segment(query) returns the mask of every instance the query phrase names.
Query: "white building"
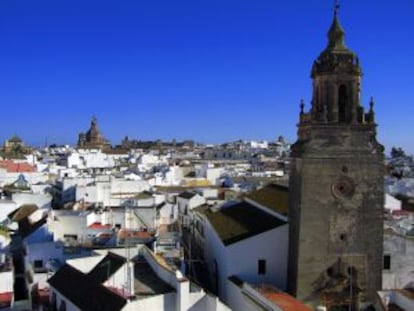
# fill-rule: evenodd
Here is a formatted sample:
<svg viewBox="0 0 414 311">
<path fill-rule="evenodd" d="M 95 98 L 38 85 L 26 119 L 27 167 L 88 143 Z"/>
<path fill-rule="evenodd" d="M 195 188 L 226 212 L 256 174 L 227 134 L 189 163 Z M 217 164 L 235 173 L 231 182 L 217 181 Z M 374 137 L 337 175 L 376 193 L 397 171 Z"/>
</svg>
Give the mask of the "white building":
<svg viewBox="0 0 414 311">
<path fill-rule="evenodd" d="M 244 201 L 235 203 L 230 203 L 220 208 L 214 208 L 203 206 L 192 211 L 196 214 L 193 219 L 192 226 L 199 246 L 202 250 L 204 259 L 207 263 L 213 289 L 224 302 L 233 308 L 232 304 L 229 277 L 236 276 L 250 283 L 263 283 L 270 284 L 284 290 L 286 286 L 287 278 L 288 236 L 288 227 L 286 219 L 274 215 L 250 203 Z"/>
<path fill-rule="evenodd" d="M 151 188 L 150 184 L 145 180 L 131 180 L 104 175 L 98 176 L 88 184 L 76 185 L 76 201 L 83 201 L 89 203 L 98 203 L 104 206 L 120 206 L 125 204 L 127 200 L 145 191 L 149 191 Z"/>
<path fill-rule="evenodd" d="M 16 202 L 17 207 L 28 204 L 33 204 L 37 206 L 41 209 L 45 209 L 47 210 L 51 209 L 51 206 L 52 198 L 50 194 L 34 193 L 21 192 L 17 192 L 12 194 L 12 201 Z"/>
<path fill-rule="evenodd" d="M 12 304 L 13 294 L 13 285 L 14 281 L 13 272 L 12 270 L 8 271 L 0 272 L 0 281 L 1 279 L 0 286 L 0 290 L 1 302 L 5 304 L 5 305 L 9 304 L 10 305 Z"/>
<path fill-rule="evenodd" d="M 252 193 L 241 202 L 228 202 L 220 208 L 205 205 L 192 210 L 190 221 L 190 227 L 196 247 L 192 248 L 201 250 L 201 259 L 206 261 L 211 275 L 212 287 L 227 304 L 235 310 L 250 310 L 251 305 L 245 306 L 245 301 L 236 301 L 241 289 L 236 289 L 234 284 L 229 281 L 230 277 L 240 279 L 247 284 L 266 284 L 284 290 L 286 285 L 288 242 L 287 210 L 288 206 L 288 191 L 287 187 L 271 183 Z M 269 244 L 275 246 L 270 248 Z"/>
<path fill-rule="evenodd" d="M 411 284 L 414 284 L 414 240 L 395 234 L 384 234 L 384 263 L 382 279 L 382 288 L 387 290 L 396 289 L 401 289 L 405 288 Z"/>
<path fill-rule="evenodd" d="M 266 141 L 250 141 L 248 144 L 250 148 L 255 149 L 268 149 L 268 142 Z"/>
<path fill-rule="evenodd" d="M 151 170 L 155 167 L 164 165 L 168 165 L 168 160 L 167 156 L 156 155 L 154 154 L 149 153 L 147 154 L 143 154 L 139 156 L 136 162 L 137 164 L 137 169 L 141 172 L 147 172 Z"/>
<path fill-rule="evenodd" d="M 67 168 L 90 169 L 96 169 L 111 168 L 115 166 L 116 162 L 116 158 L 104 153 L 100 150 L 96 149 L 97 150 L 91 149 L 81 149 L 76 152 L 72 152 L 71 154 L 67 156 Z"/>
<path fill-rule="evenodd" d="M 400 211 L 402 207 L 402 202 L 391 195 L 387 193 L 385 195 L 385 199 L 384 208 L 392 213 L 392 212 L 396 211 Z"/>
<path fill-rule="evenodd" d="M 196 165 L 195 168 L 196 178 L 203 178 L 207 180 L 208 180 L 211 185 L 217 185 L 219 184 L 220 178 L 225 171 L 226 170 L 222 167 L 216 167 L 212 164 L 210 163 L 206 163 L 201 165 Z"/>
<path fill-rule="evenodd" d="M 0 202 L 0 222 L 2 222 L 7 219 L 7 216 L 12 212 L 17 209 L 17 206 L 16 202 L 13 201 L 8 199 L 1 199 Z"/>
<path fill-rule="evenodd" d="M 178 216 L 180 222 L 184 227 L 188 227 L 190 223 L 190 211 L 195 208 L 202 205 L 206 202 L 206 199 L 197 193 L 195 192 L 186 191 L 181 193 L 177 196 L 177 200 Z"/>
<path fill-rule="evenodd" d="M 182 276 L 180 272 L 172 269 L 163 261 L 155 257 L 151 251 L 145 246 L 139 246 L 133 249 L 116 249 L 108 251 L 102 251 L 96 256 L 68 261 L 49 281 L 51 289 L 50 294 L 53 307 L 68 311 L 87 310 L 91 311 L 144 310 L 182 311 L 186 310 L 211 311 L 221 311 L 230 310 L 215 297 L 206 293 L 201 289 L 195 290 L 191 289 L 189 280 Z"/>
<path fill-rule="evenodd" d="M 395 290 L 387 290 L 378 292 L 378 298 L 377 309 L 378 311 L 399 310 L 414 310 L 414 298 L 413 294 L 414 288 L 407 288 L 409 289 Z"/>
<path fill-rule="evenodd" d="M 148 182 L 150 182 L 152 186 L 175 186 L 180 185 L 182 181 L 184 178 L 184 171 L 183 167 L 177 166 L 170 166 L 167 171 L 159 172 L 155 173 L 151 181 Z"/>
<path fill-rule="evenodd" d="M 76 191 L 77 187 L 85 187 L 96 180 L 91 176 L 81 176 L 75 177 L 65 176 L 60 179 L 57 183 L 56 187 L 54 189 L 56 198 L 58 198 L 59 203 L 64 204 L 68 202 L 72 202 L 76 200 Z"/>
<path fill-rule="evenodd" d="M 177 205 L 167 202 L 165 202 L 157 206 L 157 222 L 156 226 L 163 225 L 167 225 L 171 224 L 177 220 L 178 218 L 178 212 Z"/>
<path fill-rule="evenodd" d="M 13 183 L 18 180 L 21 175 L 23 175 L 25 179 L 29 184 L 29 185 L 33 184 L 46 182 L 49 178 L 47 173 L 35 171 L 31 172 L 11 171 L 4 168 L 0 168 L 0 186 L 8 185 Z"/>
</svg>

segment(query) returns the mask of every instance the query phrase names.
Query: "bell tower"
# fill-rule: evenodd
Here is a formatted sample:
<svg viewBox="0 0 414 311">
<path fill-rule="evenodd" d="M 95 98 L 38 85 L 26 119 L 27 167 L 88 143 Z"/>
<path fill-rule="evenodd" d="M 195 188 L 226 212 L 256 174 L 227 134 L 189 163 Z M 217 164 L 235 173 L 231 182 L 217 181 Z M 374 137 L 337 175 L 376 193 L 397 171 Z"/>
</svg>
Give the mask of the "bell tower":
<svg viewBox="0 0 414 311">
<path fill-rule="evenodd" d="M 332 23 L 328 32 L 328 44 L 313 63 L 311 74 L 313 90 L 310 110 L 305 112 L 305 104 L 301 100 L 298 128 L 298 138 L 291 151 L 289 215 L 290 223 L 289 258 L 289 290 L 301 300 L 314 306 L 325 305 L 331 310 L 358 310 L 361 305 L 375 301 L 376 291 L 381 289 L 382 277 L 383 225 L 383 146 L 377 142 L 373 98 L 369 104 L 369 109 L 366 113 L 360 102 L 361 79 L 362 73 L 358 57 L 345 44 L 345 32 L 339 21 L 338 7 L 336 4 Z"/>
</svg>

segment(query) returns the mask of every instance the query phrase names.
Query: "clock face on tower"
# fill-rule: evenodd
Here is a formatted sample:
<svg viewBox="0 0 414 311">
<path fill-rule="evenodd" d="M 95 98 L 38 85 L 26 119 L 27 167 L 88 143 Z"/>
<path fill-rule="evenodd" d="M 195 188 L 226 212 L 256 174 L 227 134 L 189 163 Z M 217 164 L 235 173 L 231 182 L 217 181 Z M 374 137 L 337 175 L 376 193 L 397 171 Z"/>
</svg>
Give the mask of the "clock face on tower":
<svg viewBox="0 0 414 311">
<path fill-rule="evenodd" d="M 339 199 L 350 198 L 352 197 L 355 191 L 355 185 L 352 179 L 348 177 L 344 176 L 341 176 L 337 181 L 332 184 L 332 193 L 335 197 Z"/>
</svg>

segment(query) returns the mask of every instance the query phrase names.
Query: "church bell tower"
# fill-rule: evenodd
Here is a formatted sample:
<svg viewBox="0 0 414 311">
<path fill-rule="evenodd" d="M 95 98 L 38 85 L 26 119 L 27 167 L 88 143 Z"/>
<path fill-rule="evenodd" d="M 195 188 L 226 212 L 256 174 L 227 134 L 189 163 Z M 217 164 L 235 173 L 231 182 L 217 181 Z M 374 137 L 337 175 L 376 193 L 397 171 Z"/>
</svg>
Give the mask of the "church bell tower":
<svg viewBox="0 0 414 311">
<path fill-rule="evenodd" d="M 360 101 L 361 78 L 362 74 L 358 56 L 345 45 L 344 37 L 345 33 L 338 18 L 338 6 L 336 6 L 331 27 L 328 32 L 328 44 L 313 64 L 311 72 L 313 91 L 310 110 L 306 112 L 303 100 L 300 105 L 297 142 L 292 146 L 291 152 L 289 217 L 290 227 L 289 256 L 289 291 L 301 300 L 313 306 L 324 305 L 330 310 L 358 310 L 362 306 L 375 301 L 376 291 L 381 289 L 382 277 L 383 235 L 383 179 L 384 175 L 383 162 L 383 146 L 377 142 L 373 98 L 369 104 L 369 109 L 366 113 Z"/>
</svg>

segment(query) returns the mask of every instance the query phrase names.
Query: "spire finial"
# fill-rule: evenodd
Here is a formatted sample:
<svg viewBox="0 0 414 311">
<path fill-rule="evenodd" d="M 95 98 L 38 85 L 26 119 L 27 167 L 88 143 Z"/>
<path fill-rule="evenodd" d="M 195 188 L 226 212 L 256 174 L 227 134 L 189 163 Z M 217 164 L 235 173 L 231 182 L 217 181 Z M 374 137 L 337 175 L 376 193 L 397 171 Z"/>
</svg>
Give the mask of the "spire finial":
<svg viewBox="0 0 414 311">
<path fill-rule="evenodd" d="M 97 121 L 97 119 L 95 115 L 93 115 L 92 118 L 91 123 L 91 127 L 96 127 Z"/>
<path fill-rule="evenodd" d="M 340 9 L 339 0 L 335 0 L 334 3 L 334 16 L 336 17 L 338 13 L 339 7 Z"/>
<path fill-rule="evenodd" d="M 302 98 L 300 101 L 300 113 L 301 115 L 304 114 L 304 105 L 305 107 L 304 101 Z"/>
<path fill-rule="evenodd" d="M 334 5 L 334 15 L 332 24 L 328 32 L 328 48 L 331 49 L 337 49 L 341 50 L 346 49 L 346 47 L 344 41 L 344 37 L 345 33 L 339 21 L 338 12 L 340 6 L 339 4 L 339 0 L 335 0 Z"/>
<path fill-rule="evenodd" d="M 371 95 L 369 106 L 370 108 L 368 112 L 365 117 L 367 123 L 374 123 L 375 121 L 374 104 L 374 99 Z"/>
</svg>

